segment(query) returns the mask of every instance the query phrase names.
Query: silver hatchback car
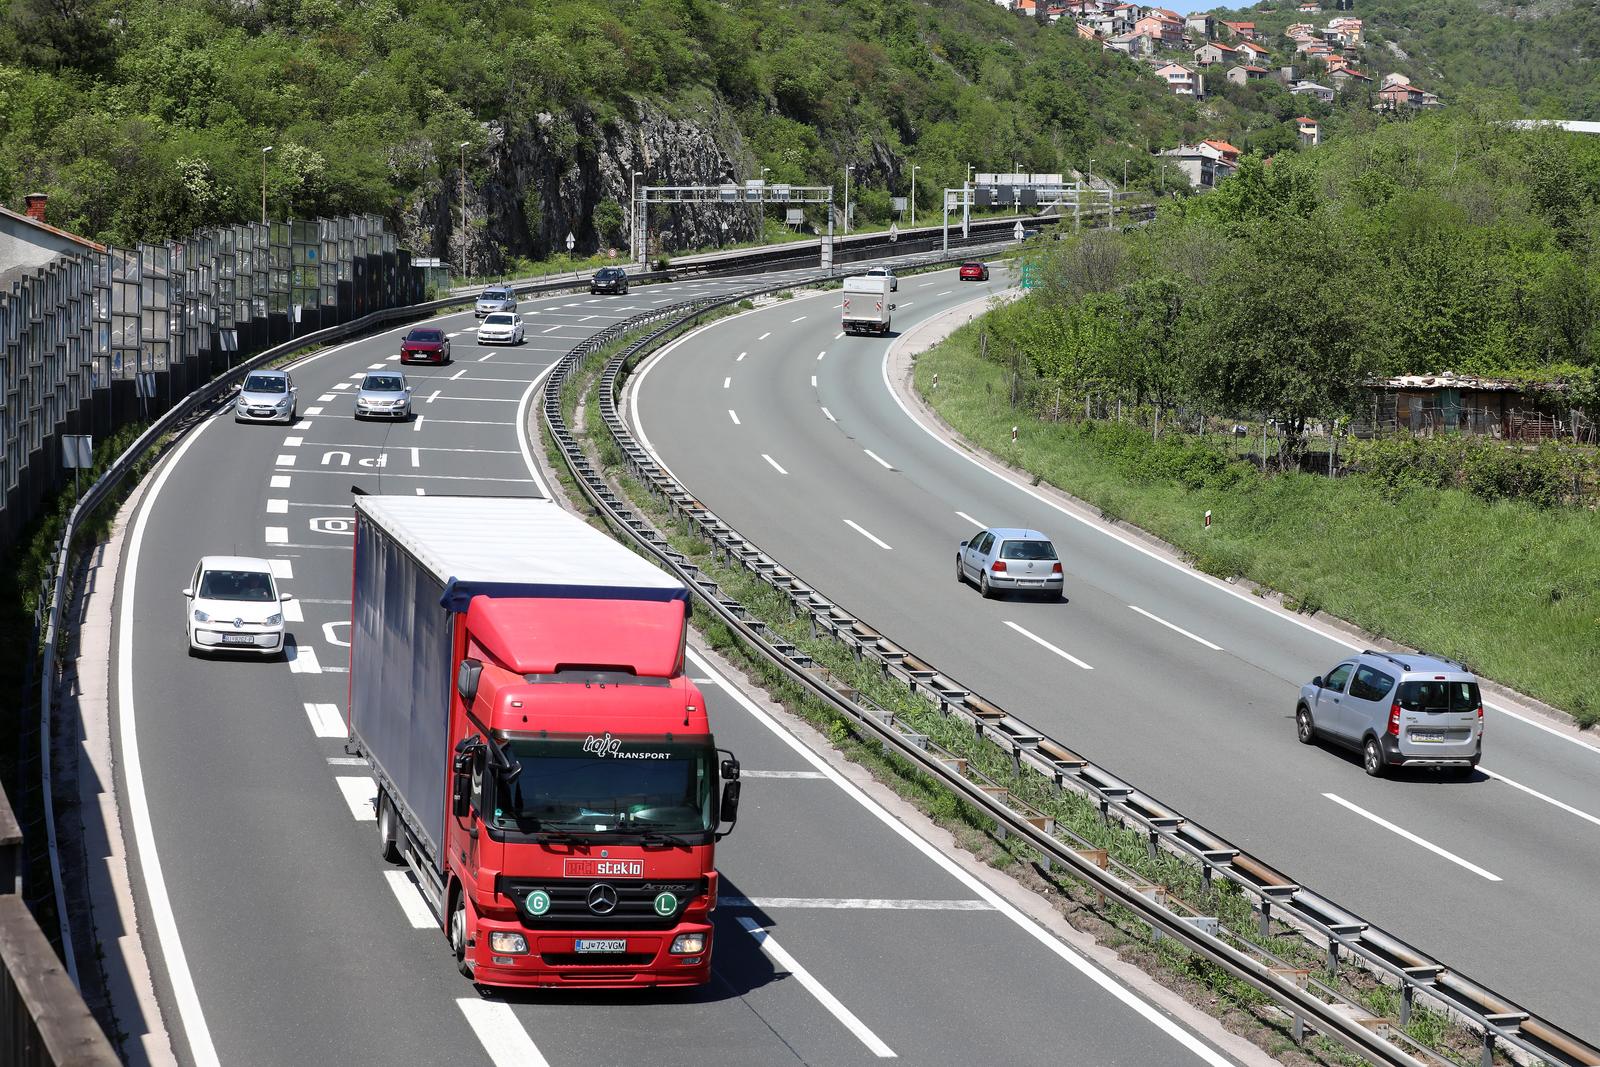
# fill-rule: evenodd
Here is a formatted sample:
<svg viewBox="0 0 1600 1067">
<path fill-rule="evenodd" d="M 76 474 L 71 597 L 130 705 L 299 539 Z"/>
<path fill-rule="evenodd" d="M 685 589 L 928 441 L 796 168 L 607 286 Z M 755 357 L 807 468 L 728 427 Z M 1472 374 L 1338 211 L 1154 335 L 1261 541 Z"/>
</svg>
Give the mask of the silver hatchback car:
<svg viewBox="0 0 1600 1067">
<path fill-rule="evenodd" d="M 370 372 L 365 375 L 355 397 L 354 414 L 357 419 L 365 417 L 391 418 L 401 420 L 410 419 L 412 390 L 403 372 L 385 370 Z"/>
<path fill-rule="evenodd" d="M 513 292 L 508 288 L 491 288 L 483 291 L 477 299 L 474 306 L 474 316 L 480 319 L 491 313 L 504 311 L 513 312 L 517 310 L 518 302 Z"/>
<path fill-rule="evenodd" d="M 1411 765 L 1450 767 L 1469 776 L 1480 761 L 1484 726 L 1482 698 L 1477 678 L 1460 663 L 1434 656 L 1368 650 L 1344 660 L 1302 688 L 1296 709 L 1297 737 L 1305 745 L 1323 738 L 1361 752 L 1366 773 L 1380 777 L 1388 768 Z"/>
<path fill-rule="evenodd" d="M 256 370 L 247 375 L 235 400 L 233 414 L 236 422 L 254 422 L 291 423 L 296 419 L 297 391 L 288 372 L 280 370 Z"/>
<path fill-rule="evenodd" d="M 959 544 L 956 559 L 958 581 L 976 583 L 983 596 L 989 598 L 1002 591 L 1019 591 L 1039 593 L 1051 598 L 1061 598 L 1064 587 L 1063 568 L 1053 543 L 1039 531 L 1016 528 L 990 528 Z"/>
</svg>

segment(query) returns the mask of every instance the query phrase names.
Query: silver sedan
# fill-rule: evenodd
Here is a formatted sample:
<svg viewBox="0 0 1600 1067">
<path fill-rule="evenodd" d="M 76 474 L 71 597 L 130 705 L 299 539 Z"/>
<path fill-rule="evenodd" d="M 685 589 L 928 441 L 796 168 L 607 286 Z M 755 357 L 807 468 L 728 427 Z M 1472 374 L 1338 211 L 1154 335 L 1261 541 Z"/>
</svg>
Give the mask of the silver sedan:
<svg viewBox="0 0 1600 1067">
<path fill-rule="evenodd" d="M 410 419 L 412 391 L 403 372 L 385 370 L 370 372 L 366 374 L 355 397 L 354 414 L 357 419 L 365 417 L 393 418 L 399 420 Z"/>
<path fill-rule="evenodd" d="M 957 581 L 976 583 L 983 596 L 989 598 L 1003 591 L 1034 592 L 1053 599 L 1061 597 L 1064 587 L 1063 568 L 1053 543 L 1039 531 L 1016 528 L 990 528 L 957 546 Z"/>
</svg>

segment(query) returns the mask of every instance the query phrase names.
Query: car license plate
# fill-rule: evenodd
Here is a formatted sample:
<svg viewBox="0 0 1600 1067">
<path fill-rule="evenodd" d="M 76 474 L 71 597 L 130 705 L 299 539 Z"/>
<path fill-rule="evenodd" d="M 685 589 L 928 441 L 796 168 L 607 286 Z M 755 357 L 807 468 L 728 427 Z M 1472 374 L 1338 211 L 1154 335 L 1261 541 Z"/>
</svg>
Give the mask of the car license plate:
<svg viewBox="0 0 1600 1067">
<path fill-rule="evenodd" d="M 256 643 L 255 635 L 251 634 L 233 634 L 225 633 L 220 635 L 222 643 L 229 644 L 248 644 L 252 645 Z"/>
<path fill-rule="evenodd" d="M 1413 742 L 1424 743 L 1442 743 L 1445 739 L 1443 733 L 1431 732 L 1412 732 L 1409 737 Z"/>
<path fill-rule="evenodd" d="M 622 953 L 626 951 L 626 939 L 576 939 L 574 945 L 575 953 Z"/>
</svg>

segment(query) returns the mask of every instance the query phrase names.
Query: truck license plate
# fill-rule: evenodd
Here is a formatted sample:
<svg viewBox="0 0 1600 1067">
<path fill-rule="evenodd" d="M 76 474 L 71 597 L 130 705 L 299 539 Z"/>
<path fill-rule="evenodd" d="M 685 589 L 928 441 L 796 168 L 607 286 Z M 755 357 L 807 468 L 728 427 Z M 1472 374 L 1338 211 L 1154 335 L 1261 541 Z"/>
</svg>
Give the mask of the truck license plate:
<svg viewBox="0 0 1600 1067">
<path fill-rule="evenodd" d="M 575 939 L 575 953 L 622 953 L 626 951 L 626 939 Z"/>
</svg>

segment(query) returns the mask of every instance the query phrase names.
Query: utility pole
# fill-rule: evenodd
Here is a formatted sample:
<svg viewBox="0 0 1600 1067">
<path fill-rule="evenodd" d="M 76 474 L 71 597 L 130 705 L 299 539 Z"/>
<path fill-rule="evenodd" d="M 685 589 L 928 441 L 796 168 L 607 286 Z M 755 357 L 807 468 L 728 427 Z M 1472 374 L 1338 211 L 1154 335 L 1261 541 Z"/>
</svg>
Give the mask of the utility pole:
<svg viewBox="0 0 1600 1067">
<path fill-rule="evenodd" d="M 628 216 L 629 234 L 628 248 L 631 260 L 635 257 L 637 237 L 637 220 L 638 208 L 635 187 L 636 179 L 644 174 L 633 170 L 630 177 L 630 192 Z"/>
<path fill-rule="evenodd" d="M 461 218 L 461 241 L 462 245 L 461 260 L 461 276 L 464 284 L 467 276 L 467 229 L 466 194 L 465 149 L 471 142 L 460 142 L 458 146 L 460 153 L 459 194 Z"/>
<path fill-rule="evenodd" d="M 913 230 L 916 224 L 916 175 L 919 165 L 913 165 L 911 175 L 911 188 L 910 219 Z"/>
<path fill-rule="evenodd" d="M 274 147 L 269 145 L 261 149 L 261 222 L 264 227 L 268 223 L 267 212 L 266 159 L 268 153 L 272 152 Z"/>
<path fill-rule="evenodd" d="M 854 168 L 854 164 L 847 164 L 845 168 L 843 236 L 848 236 L 850 231 L 850 175 Z"/>
</svg>

